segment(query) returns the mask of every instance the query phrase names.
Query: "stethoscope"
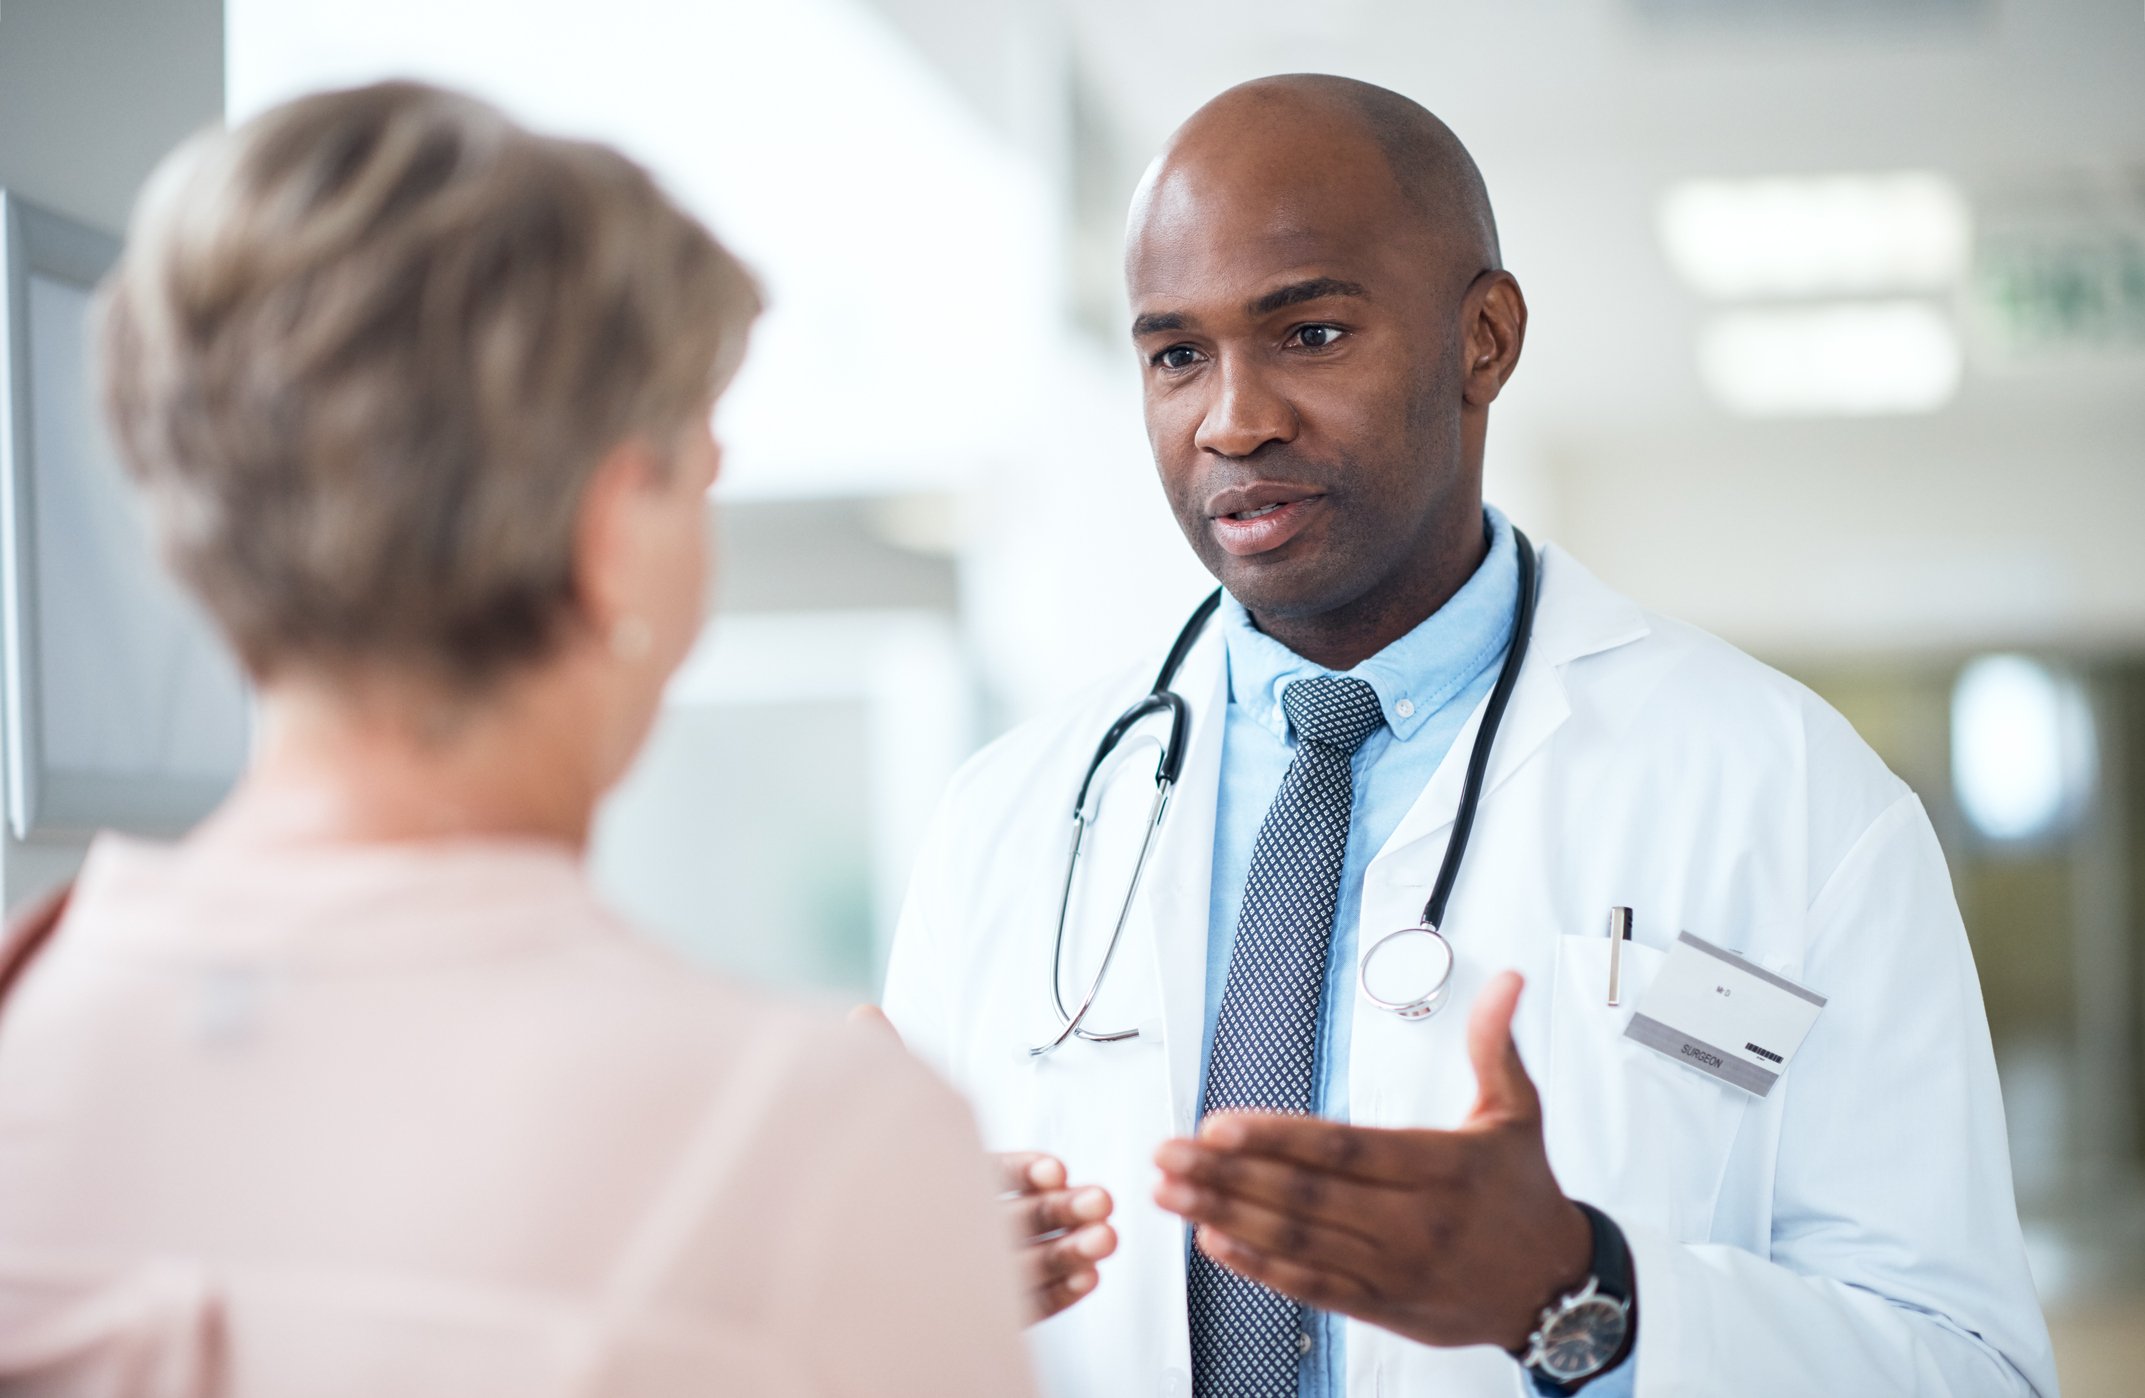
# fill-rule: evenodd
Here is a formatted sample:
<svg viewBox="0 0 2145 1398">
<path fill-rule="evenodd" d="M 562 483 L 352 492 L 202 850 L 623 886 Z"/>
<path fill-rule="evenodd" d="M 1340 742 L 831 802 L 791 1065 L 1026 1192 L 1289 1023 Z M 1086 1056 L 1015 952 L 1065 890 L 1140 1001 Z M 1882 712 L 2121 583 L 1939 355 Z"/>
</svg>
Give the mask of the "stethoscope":
<svg viewBox="0 0 2145 1398">
<path fill-rule="evenodd" d="M 1149 693 L 1123 712 L 1108 728 L 1085 771 L 1073 808 L 1073 833 L 1058 913 L 1051 972 L 1052 1002 L 1063 1028 L 1052 1041 L 1029 1049 L 1030 1056 L 1046 1055 L 1074 1037 L 1099 1044 L 1137 1038 L 1139 1028 L 1100 1033 L 1083 1027 L 1116 954 L 1183 761 L 1187 705 L 1169 686 L 1221 600 L 1219 588 L 1197 607 L 1177 636 Z M 1419 923 L 1384 935 L 1364 953 L 1359 978 L 1363 996 L 1375 1006 L 1409 1020 L 1428 1018 L 1445 1003 L 1454 967 L 1454 952 L 1440 930 L 1472 829 L 1496 735 L 1529 645 L 1536 602 L 1538 562 L 1528 538 L 1515 528 L 1519 574 L 1517 605 L 1513 634 L 1472 747 L 1452 831 L 1436 881 Z M 1090 808 L 1091 794 L 1099 799 L 1097 776 L 1133 727 L 1154 714 L 1168 714 L 1167 739 L 1146 738 L 1159 747 L 1154 796 L 1140 848 L 1100 964 L 1077 1008 L 1068 1012 L 1061 988 L 1066 923 L 1082 851 L 1100 808 Z"/>
</svg>

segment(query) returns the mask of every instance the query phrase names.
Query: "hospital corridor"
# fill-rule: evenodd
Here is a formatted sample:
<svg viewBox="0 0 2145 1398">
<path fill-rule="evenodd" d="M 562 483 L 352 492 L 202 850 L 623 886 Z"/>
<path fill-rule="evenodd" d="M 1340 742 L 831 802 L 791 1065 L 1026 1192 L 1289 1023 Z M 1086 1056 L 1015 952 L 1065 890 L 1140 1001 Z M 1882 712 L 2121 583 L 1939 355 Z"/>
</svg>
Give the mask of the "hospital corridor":
<svg viewBox="0 0 2145 1398">
<path fill-rule="evenodd" d="M 1431 0 L 0 0 L 0 905 L 0 1393 L 62 1396 L 789 1393 L 1327 1398 L 1387 1394 L 2145 1394 L 2145 12 L 2135 0 Z"/>
</svg>

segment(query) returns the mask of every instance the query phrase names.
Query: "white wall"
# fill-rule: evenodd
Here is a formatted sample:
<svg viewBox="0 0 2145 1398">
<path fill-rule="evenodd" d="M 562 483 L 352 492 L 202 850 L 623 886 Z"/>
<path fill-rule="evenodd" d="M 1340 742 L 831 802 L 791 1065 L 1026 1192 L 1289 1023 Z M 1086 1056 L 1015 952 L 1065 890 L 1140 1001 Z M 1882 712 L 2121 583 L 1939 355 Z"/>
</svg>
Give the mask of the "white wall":
<svg viewBox="0 0 2145 1398">
<path fill-rule="evenodd" d="M 578 0 L 229 0 L 229 112 L 235 121 L 302 91 L 406 75 L 474 91 L 536 127 L 608 141 L 642 162 L 760 273 L 770 301 L 744 370 L 722 405 L 726 496 L 733 498 L 960 489 L 996 463 L 1011 432 L 1034 416 L 1034 363 L 1048 348 L 1053 236 L 1043 181 L 1017 151 L 976 120 L 877 14 L 854 0 L 786 0 L 779 5 L 688 0 L 608 0 L 599 14 Z"/>
<path fill-rule="evenodd" d="M 2145 568 L 2139 567 L 2139 526 L 2145 519 L 2145 381 L 2127 404 L 1957 405 L 1932 419 L 1710 425 L 1602 434 L 1572 441 L 1555 461 L 1561 539 L 1606 580 L 1658 610 L 1686 619 L 1776 661 L 1843 655 L 1951 654 L 2004 648 L 2134 652 L 2145 639 Z"/>
<path fill-rule="evenodd" d="M 0 185 L 48 208 L 115 233 L 122 231 L 136 191 L 157 161 L 186 134 L 221 117 L 224 85 L 223 10 L 220 0 L 6 0 L 0 7 Z M 72 875 L 86 845 L 77 839 L 20 841 L 0 832 L 0 901 L 10 906 Z"/>
</svg>

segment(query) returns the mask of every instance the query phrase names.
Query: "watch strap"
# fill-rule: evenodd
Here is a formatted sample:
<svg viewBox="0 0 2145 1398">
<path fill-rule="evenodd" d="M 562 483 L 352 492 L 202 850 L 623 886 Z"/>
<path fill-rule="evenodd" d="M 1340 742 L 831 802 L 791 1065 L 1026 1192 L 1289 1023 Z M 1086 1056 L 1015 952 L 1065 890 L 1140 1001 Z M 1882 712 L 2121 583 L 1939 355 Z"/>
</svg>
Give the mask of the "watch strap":
<svg viewBox="0 0 2145 1398">
<path fill-rule="evenodd" d="M 1588 1219 L 1592 1232 L 1592 1255 L 1589 1266 L 1599 1292 L 1619 1301 L 1635 1300 L 1633 1266 L 1627 1242 L 1619 1226 L 1604 1212 L 1585 1202 L 1574 1201 Z"/>
<path fill-rule="evenodd" d="M 1626 1304 L 1626 1330 L 1620 1348 L 1601 1369 L 1583 1378 L 1565 1383 L 1529 1366 L 1527 1373 L 1536 1392 L 1550 1396 L 1578 1394 L 1590 1382 L 1626 1363 L 1635 1345 L 1638 1323 L 1634 1266 L 1627 1242 L 1619 1226 L 1606 1213 L 1582 1201 L 1573 1201 L 1589 1220 L 1592 1237 L 1592 1251 L 1588 1268 L 1597 1294 Z"/>
</svg>

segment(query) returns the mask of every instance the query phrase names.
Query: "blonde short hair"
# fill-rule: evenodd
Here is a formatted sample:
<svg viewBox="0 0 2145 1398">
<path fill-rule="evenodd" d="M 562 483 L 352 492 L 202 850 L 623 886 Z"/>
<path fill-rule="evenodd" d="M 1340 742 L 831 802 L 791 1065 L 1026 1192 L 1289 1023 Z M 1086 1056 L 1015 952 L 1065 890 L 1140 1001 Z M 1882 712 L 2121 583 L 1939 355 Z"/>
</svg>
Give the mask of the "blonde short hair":
<svg viewBox="0 0 2145 1398">
<path fill-rule="evenodd" d="M 256 678 L 299 667 L 333 673 L 390 669 L 476 691 L 549 652 L 574 616 L 573 521 L 595 466 L 621 441 L 644 438 L 664 456 L 734 374 L 760 300 L 752 276 L 637 165 L 609 147 L 536 135 L 476 99 L 414 83 L 388 83 L 292 100 L 228 132 L 199 136 L 164 162 L 137 208 L 124 256 L 104 288 L 102 344 L 107 412 L 128 468 L 146 492 L 165 555 L 221 625 Z"/>
</svg>

